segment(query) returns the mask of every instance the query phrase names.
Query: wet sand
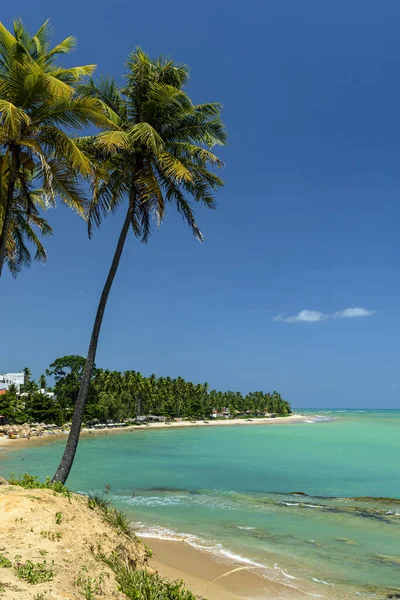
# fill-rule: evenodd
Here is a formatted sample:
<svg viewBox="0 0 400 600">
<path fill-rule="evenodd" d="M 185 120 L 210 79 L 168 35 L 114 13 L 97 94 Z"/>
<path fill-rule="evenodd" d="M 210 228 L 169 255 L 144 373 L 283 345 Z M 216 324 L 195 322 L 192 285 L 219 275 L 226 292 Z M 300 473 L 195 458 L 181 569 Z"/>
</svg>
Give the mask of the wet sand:
<svg viewBox="0 0 400 600">
<path fill-rule="evenodd" d="M 171 541 L 152 538 L 144 538 L 144 542 L 153 550 L 153 557 L 149 564 L 163 576 L 171 580 L 183 580 L 188 588 L 195 594 L 201 597 L 205 597 L 209 600 L 237 600 L 241 599 L 254 600 L 304 600 L 310 596 L 288 585 L 268 580 L 259 573 L 260 569 L 248 565 L 239 561 L 223 561 L 209 553 L 197 549 L 182 541 Z"/>
</svg>

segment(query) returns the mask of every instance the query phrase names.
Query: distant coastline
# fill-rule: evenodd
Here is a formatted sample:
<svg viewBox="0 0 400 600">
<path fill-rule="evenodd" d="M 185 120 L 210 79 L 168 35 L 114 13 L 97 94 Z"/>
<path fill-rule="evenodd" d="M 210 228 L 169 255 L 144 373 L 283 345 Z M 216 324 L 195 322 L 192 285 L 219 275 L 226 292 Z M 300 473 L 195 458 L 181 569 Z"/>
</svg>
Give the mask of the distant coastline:
<svg viewBox="0 0 400 600">
<path fill-rule="evenodd" d="M 82 428 L 81 435 L 91 435 L 96 436 L 129 431 L 153 429 L 162 429 L 196 427 L 242 426 L 262 425 L 294 424 L 308 421 L 310 417 L 299 414 L 295 414 L 285 417 L 278 417 L 272 418 L 268 417 L 262 418 L 245 419 L 241 418 L 235 419 L 226 419 L 187 421 L 183 421 L 163 423 L 158 422 L 139 425 L 130 425 L 122 427 L 118 427 L 99 429 Z M 53 433 L 48 432 L 40 436 L 32 436 L 29 441 L 27 437 L 21 437 L 14 439 L 4 436 L 0 436 L 0 447 L 12 448 L 13 446 L 17 446 L 33 444 L 40 444 L 67 437 L 69 431 Z"/>
</svg>

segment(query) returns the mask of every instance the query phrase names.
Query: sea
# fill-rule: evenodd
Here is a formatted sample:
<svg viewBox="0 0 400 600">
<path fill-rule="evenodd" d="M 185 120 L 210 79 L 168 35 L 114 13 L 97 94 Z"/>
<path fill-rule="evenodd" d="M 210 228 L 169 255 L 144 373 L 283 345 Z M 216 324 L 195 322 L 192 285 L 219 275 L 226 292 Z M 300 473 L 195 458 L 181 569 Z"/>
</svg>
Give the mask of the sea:
<svg viewBox="0 0 400 600">
<path fill-rule="evenodd" d="M 246 563 L 261 575 L 298 589 L 314 597 L 336 599 L 400 597 L 400 411 L 380 410 L 314 410 L 295 410 L 306 417 L 306 422 L 289 424 L 135 430 L 83 437 L 80 443 L 76 459 L 68 484 L 73 490 L 85 493 L 105 490 L 112 501 L 127 512 L 140 536 L 184 541 L 223 560 Z M 65 440 L 57 440 L 48 444 L 0 451 L 0 475 L 28 472 L 43 477 L 53 474 L 63 451 Z"/>
</svg>

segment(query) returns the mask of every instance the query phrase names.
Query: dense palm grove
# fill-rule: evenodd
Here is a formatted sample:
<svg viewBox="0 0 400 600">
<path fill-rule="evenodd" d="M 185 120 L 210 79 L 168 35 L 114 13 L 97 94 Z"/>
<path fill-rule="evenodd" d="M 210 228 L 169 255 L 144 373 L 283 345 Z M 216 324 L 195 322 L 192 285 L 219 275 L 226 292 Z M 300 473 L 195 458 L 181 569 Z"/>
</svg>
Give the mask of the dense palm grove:
<svg viewBox="0 0 400 600">
<path fill-rule="evenodd" d="M 226 408 L 233 417 L 243 414 L 255 416 L 263 415 L 267 412 L 282 415 L 291 414 L 290 404 L 277 393 L 252 392 L 244 396 L 239 392 L 210 390 L 207 383 L 194 384 L 181 378 L 159 377 L 152 375 L 146 377 L 136 371 L 127 371 L 123 372 L 94 369 L 88 400 L 85 410 L 85 422 L 111 420 L 120 422 L 143 415 L 162 415 L 168 418 L 208 418 L 215 409 L 220 414 Z M 4 415 L 11 423 L 38 422 L 62 424 L 71 419 L 79 389 L 86 359 L 79 356 L 67 356 L 53 361 L 46 375 L 54 377 L 54 396 L 43 393 L 44 389 L 51 391 L 46 385 L 45 377 L 41 376 L 37 382 L 29 380 L 18 395 L 14 387 L 0 397 L 0 414 Z"/>
</svg>

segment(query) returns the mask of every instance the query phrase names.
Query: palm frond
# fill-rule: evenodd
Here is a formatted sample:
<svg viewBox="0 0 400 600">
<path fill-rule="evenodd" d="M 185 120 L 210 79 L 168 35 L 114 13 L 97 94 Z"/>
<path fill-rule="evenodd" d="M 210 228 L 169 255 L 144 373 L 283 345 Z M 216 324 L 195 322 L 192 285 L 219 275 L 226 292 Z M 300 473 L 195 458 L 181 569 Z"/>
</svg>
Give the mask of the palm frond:
<svg viewBox="0 0 400 600">
<path fill-rule="evenodd" d="M 99 148 L 111 153 L 116 151 L 119 149 L 128 149 L 130 146 L 130 139 L 129 134 L 124 131 L 108 131 L 101 133 L 97 135 L 95 141 L 95 145 Z"/>
<path fill-rule="evenodd" d="M 0 99 L 0 110 L 1 126 L 4 136 L 10 140 L 15 140 L 19 135 L 22 129 L 23 125 L 27 125 L 30 123 L 30 119 L 25 111 L 15 106 L 10 102 Z"/>
<path fill-rule="evenodd" d="M 75 142 L 73 138 L 70 137 L 60 129 L 50 126 L 42 126 L 37 137 L 41 147 L 46 147 L 50 153 L 56 156 L 62 156 L 66 162 L 72 169 L 76 169 L 82 176 L 89 176 L 93 171 L 93 167 L 88 156 L 86 156 Z"/>
<path fill-rule="evenodd" d="M 69 53 L 76 47 L 77 41 L 75 37 L 69 36 L 61 42 L 55 46 L 53 48 L 47 55 L 49 59 L 53 57 L 58 54 L 65 54 Z M 35 37 L 39 37 L 37 33 Z"/>
<path fill-rule="evenodd" d="M 131 144 L 141 148 L 147 152 L 154 153 L 160 152 L 164 147 L 164 143 L 162 138 L 159 134 L 149 123 L 144 122 L 140 122 L 133 125 L 126 130 L 129 137 Z"/>
</svg>

